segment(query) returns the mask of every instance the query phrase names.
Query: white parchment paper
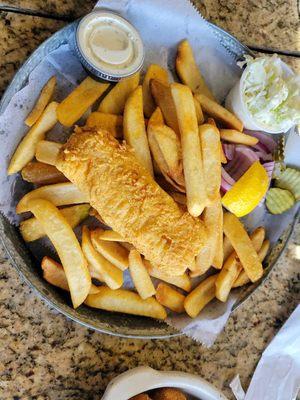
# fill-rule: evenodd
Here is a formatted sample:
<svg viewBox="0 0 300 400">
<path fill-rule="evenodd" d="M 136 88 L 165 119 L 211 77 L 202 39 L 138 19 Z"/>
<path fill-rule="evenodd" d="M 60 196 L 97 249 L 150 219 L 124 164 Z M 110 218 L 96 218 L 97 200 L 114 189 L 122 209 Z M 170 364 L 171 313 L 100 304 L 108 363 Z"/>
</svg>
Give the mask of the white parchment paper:
<svg viewBox="0 0 300 400">
<path fill-rule="evenodd" d="M 150 63 L 157 63 L 167 68 L 175 80 L 174 63 L 177 46 L 181 40 L 188 38 L 194 50 L 196 59 L 208 84 L 212 89 L 218 100 L 222 101 L 241 73 L 232 57 L 219 42 L 209 24 L 203 20 L 190 3 L 185 0 L 142 0 L 105 0 L 98 3 L 97 7 L 107 8 L 119 13 L 131 22 L 139 31 L 144 42 L 146 53 L 144 72 Z M 23 121 L 33 106 L 42 87 L 51 76 L 56 75 L 58 80 L 57 88 L 54 99 L 58 101 L 65 97 L 86 74 L 69 45 L 65 44 L 47 55 L 29 76 L 28 85 L 14 95 L 10 103 L 0 118 L 0 135 L 1 139 L 0 156 L 2 161 L 0 167 L 0 209 L 9 219 L 13 224 L 18 224 L 20 217 L 15 214 L 15 205 L 29 189 L 29 185 L 23 182 L 19 175 L 7 176 L 6 172 L 9 161 L 19 141 L 28 130 Z M 186 316 L 172 315 L 167 322 L 171 325 L 204 344 L 210 347 L 224 327 L 237 297 L 232 295 L 226 304 L 214 301 L 194 321 Z M 265 214 L 265 210 L 261 208 L 258 213 L 248 218 L 249 225 L 254 228 L 263 222 L 266 226 L 270 225 L 271 240 L 274 244 L 291 219 L 294 211 L 285 215 L 279 224 L 272 219 L 269 221 Z M 69 132 L 58 123 L 47 135 L 48 139 L 62 142 L 66 140 Z M 43 248 L 48 249 L 49 243 L 38 242 L 35 248 L 39 255 L 43 252 Z M 126 281 L 129 287 L 132 284 L 128 275 Z"/>
<path fill-rule="evenodd" d="M 237 400 L 295 400 L 300 389 L 300 304 L 298 306 L 263 353 L 261 358 L 255 371 L 246 395 L 242 392 L 240 381 L 237 375 L 230 385 Z"/>
</svg>

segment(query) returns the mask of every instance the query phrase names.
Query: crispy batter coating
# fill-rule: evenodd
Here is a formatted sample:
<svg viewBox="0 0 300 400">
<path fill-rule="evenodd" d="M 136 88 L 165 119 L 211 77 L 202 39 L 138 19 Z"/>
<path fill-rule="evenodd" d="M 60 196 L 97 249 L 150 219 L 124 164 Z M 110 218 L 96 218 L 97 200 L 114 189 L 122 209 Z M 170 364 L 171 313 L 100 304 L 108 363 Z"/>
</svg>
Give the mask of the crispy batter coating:
<svg viewBox="0 0 300 400">
<path fill-rule="evenodd" d="M 107 132 L 96 130 L 92 128 L 76 128 L 67 143 L 62 147 L 56 167 L 83 192 L 88 195 L 92 206 L 97 210 L 107 225 L 117 232 L 121 234 L 124 239 L 129 242 L 154 265 L 169 274 L 180 275 L 190 266 L 194 263 L 195 258 L 205 241 L 205 230 L 202 222 L 181 209 L 175 202 L 154 180 L 148 172 L 137 160 L 132 149 L 124 143 L 121 144 Z"/>
<path fill-rule="evenodd" d="M 151 395 L 153 400 L 187 400 L 187 398 L 180 390 L 172 388 L 163 388 L 157 390 Z"/>
</svg>

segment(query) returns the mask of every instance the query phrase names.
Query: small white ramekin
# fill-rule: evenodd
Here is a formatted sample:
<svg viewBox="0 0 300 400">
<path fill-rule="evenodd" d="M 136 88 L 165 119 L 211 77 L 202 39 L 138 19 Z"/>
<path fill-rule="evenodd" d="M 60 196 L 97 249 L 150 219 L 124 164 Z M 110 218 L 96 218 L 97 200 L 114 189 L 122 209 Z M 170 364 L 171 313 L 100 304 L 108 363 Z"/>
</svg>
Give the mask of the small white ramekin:
<svg viewBox="0 0 300 400">
<path fill-rule="evenodd" d="M 150 390 L 165 387 L 172 387 L 181 389 L 186 393 L 193 396 L 197 399 L 206 400 L 228 400 L 223 394 L 212 385 L 200 377 L 186 373 L 180 372 L 163 372 L 157 371 L 149 367 L 138 367 L 125 372 L 118 376 L 111 381 L 107 387 L 102 400 L 127 400 L 136 395 Z"/>
<path fill-rule="evenodd" d="M 273 134 L 284 133 L 288 131 L 292 126 L 287 126 L 283 129 L 272 129 L 267 126 L 256 121 L 250 113 L 244 101 L 243 96 L 243 86 L 245 77 L 247 73 L 247 67 L 246 67 L 240 79 L 236 83 L 230 91 L 226 98 L 225 103 L 225 107 L 236 115 L 242 122 L 245 128 L 251 130 L 255 130 L 262 131 Z M 294 74 L 288 65 L 281 61 L 285 75 L 289 76 Z"/>
</svg>

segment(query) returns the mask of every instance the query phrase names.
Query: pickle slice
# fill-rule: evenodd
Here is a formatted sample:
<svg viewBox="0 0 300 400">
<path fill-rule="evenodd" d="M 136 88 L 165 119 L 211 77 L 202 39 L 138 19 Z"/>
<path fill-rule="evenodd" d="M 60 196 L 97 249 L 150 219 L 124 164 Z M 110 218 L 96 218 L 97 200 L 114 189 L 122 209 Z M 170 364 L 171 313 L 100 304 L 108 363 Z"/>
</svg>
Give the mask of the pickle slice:
<svg viewBox="0 0 300 400">
<path fill-rule="evenodd" d="M 275 185 L 280 188 L 289 190 L 294 196 L 297 202 L 298 201 L 300 200 L 300 171 L 292 168 L 287 168 L 286 170 L 281 173 L 279 177 L 275 180 Z"/>
<path fill-rule="evenodd" d="M 279 188 L 271 188 L 268 192 L 266 196 L 266 205 L 268 210 L 273 214 L 281 214 L 288 210 L 289 209 L 295 204 L 295 199 L 293 195 L 290 191 Z"/>
</svg>

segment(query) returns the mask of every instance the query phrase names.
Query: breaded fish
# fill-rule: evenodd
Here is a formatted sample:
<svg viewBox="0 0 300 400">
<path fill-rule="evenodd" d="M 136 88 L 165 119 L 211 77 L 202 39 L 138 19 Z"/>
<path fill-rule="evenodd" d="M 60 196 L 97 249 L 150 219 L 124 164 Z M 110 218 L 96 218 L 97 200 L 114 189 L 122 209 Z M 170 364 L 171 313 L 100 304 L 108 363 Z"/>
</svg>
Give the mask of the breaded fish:
<svg viewBox="0 0 300 400">
<path fill-rule="evenodd" d="M 145 168 L 138 162 L 132 149 L 124 143 L 121 144 L 107 132 L 90 128 L 77 128 L 68 141 L 62 148 L 57 161 L 56 167 L 85 194 L 89 197 L 90 203 L 99 213 L 107 225 L 117 232 L 127 241 L 134 245 L 138 251 L 156 267 L 169 274 L 180 275 L 195 262 L 195 257 L 199 252 L 205 241 L 205 229 L 202 222 L 181 209 L 175 202 L 154 180 Z"/>
</svg>

